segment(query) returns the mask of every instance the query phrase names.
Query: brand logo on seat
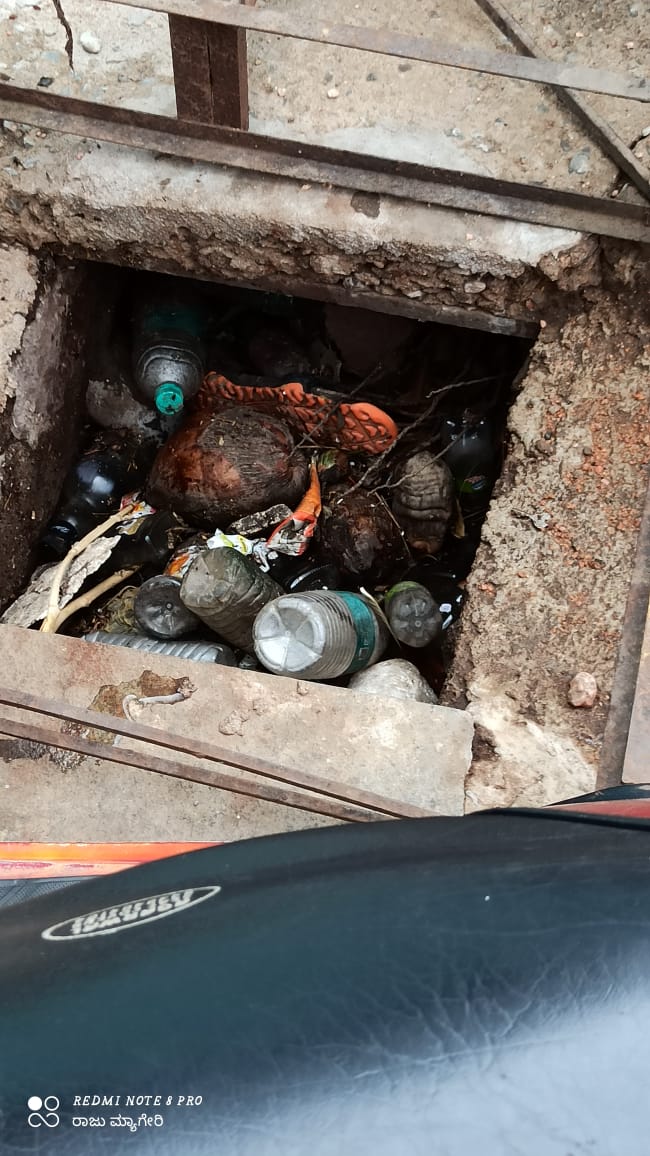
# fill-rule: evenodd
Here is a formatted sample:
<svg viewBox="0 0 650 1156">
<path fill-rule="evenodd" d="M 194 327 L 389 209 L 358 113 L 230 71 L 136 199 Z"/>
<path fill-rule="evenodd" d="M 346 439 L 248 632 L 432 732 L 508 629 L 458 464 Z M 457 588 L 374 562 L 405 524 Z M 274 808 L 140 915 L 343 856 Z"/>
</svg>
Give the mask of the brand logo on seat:
<svg viewBox="0 0 650 1156">
<path fill-rule="evenodd" d="M 132 900 L 119 906 L 109 907 L 63 921 L 44 930 L 41 934 L 45 940 L 74 940 L 116 933 L 176 914 L 215 896 L 222 890 L 219 885 L 183 889 Z"/>
</svg>

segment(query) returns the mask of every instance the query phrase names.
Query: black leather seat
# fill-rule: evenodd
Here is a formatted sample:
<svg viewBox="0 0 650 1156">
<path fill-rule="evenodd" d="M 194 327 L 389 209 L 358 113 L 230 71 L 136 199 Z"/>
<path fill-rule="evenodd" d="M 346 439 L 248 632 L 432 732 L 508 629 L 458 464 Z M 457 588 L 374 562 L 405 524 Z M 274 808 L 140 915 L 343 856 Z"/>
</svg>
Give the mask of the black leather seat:
<svg viewBox="0 0 650 1156">
<path fill-rule="evenodd" d="M 340 828 L 225 845 L 84 883 L 0 912 L 0 1152 L 76 1156 L 110 1153 L 165 1156 L 443 1156 L 648 1156 L 650 1139 L 646 1105 L 650 1060 L 650 825 L 569 815 L 505 812 L 470 817 Z M 92 1097 L 112 1097 L 121 1102 L 93 1104 Z"/>
</svg>

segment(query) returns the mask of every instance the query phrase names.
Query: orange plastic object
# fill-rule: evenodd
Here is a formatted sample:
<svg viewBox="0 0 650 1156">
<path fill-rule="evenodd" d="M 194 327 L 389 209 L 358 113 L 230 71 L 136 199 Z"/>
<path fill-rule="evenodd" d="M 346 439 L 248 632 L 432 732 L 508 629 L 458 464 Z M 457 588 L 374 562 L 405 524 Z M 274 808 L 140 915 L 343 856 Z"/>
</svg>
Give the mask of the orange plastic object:
<svg viewBox="0 0 650 1156">
<path fill-rule="evenodd" d="M 261 411 L 274 414 L 319 443 L 338 446 L 344 450 L 378 454 L 390 448 L 397 436 L 398 430 L 392 418 L 379 408 L 366 402 L 339 402 L 319 395 L 306 393 L 301 383 L 295 382 L 276 387 L 239 386 L 213 371 L 206 376 L 196 404 L 200 407 L 211 408 L 223 403 L 242 406 L 249 405 Z"/>
</svg>

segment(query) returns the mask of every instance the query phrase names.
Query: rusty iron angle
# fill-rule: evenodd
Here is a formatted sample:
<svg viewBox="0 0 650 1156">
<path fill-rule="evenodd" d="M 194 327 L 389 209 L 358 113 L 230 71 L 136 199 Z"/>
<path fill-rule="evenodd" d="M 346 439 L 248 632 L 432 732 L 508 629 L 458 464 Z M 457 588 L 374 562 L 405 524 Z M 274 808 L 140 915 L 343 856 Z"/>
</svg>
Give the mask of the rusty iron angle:
<svg viewBox="0 0 650 1156">
<path fill-rule="evenodd" d="M 559 189 L 502 180 L 496 178 L 330 148 L 326 146 L 284 138 L 268 137 L 227 127 L 184 122 L 164 116 L 80 100 L 41 90 L 23 89 L 0 82 L 0 118 L 44 129 L 207 163 L 417 201 L 463 211 L 642 242 L 650 242 L 650 210 L 646 206 L 588 196 Z"/>
<path fill-rule="evenodd" d="M 77 735 L 68 735 L 51 728 L 0 717 L 0 734 L 14 738 L 77 753 L 104 761 L 141 769 L 155 773 L 288 807 L 327 816 L 344 822 L 369 822 L 387 819 L 387 815 L 368 809 L 364 809 L 333 799 L 284 788 L 274 783 L 261 782 L 213 770 L 206 770 L 180 761 L 159 758 L 147 752 L 89 741 Z"/>
<path fill-rule="evenodd" d="M 570 89 L 559 89 L 556 94 L 558 99 L 586 126 L 592 137 L 645 197 L 650 199 L 650 174 L 603 116 L 588 105 L 584 98 Z M 536 45 L 523 27 L 512 16 L 499 0 L 476 0 L 477 5 L 494 24 L 521 52 L 530 57 L 538 57 Z"/>
<path fill-rule="evenodd" d="M 119 3 L 174 15 L 308 41 L 500 76 L 563 88 L 572 88 L 650 103 L 650 85 L 646 79 L 589 67 L 569 65 L 536 57 L 522 57 L 512 53 L 479 48 L 469 48 L 424 37 L 401 34 L 388 29 L 329 23 L 326 15 L 321 19 L 311 18 L 293 9 L 287 12 L 270 9 L 253 9 L 224 0 L 115 0 Z"/>
<path fill-rule="evenodd" d="M 391 817 L 416 818 L 430 816 L 432 812 L 408 803 L 388 798 L 380 794 L 308 772 L 279 765 L 254 755 L 221 747 L 196 737 L 191 738 L 172 734 L 153 727 L 63 702 L 0 686 L 0 703 L 6 706 L 55 718 L 90 728 L 110 732 L 125 737 L 228 766 L 319 794 Z"/>
</svg>

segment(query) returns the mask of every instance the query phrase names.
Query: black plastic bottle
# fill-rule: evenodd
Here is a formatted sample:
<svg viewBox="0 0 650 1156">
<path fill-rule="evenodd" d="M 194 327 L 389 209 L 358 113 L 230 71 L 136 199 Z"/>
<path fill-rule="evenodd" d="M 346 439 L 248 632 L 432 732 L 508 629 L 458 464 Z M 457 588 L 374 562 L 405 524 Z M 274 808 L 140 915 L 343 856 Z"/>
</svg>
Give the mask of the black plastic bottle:
<svg viewBox="0 0 650 1156">
<path fill-rule="evenodd" d="M 447 447 L 444 458 L 454 478 L 461 508 L 464 514 L 477 514 L 487 509 L 496 474 L 496 456 L 492 426 L 488 420 L 465 413 L 460 417 L 449 417 L 443 420 L 440 433 L 443 447 Z"/>
<path fill-rule="evenodd" d="M 107 444 L 103 441 L 93 445 L 75 464 L 65 479 L 59 507 L 42 540 L 42 545 L 47 552 L 57 557 L 63 557 L 72 545 L 90 531 L 94 526 L 118 510 L 123 497 L 144 483 L 148 470 L 150 453 L 143 452 L 142 447 L 118 442 Z"/>
</svg>

